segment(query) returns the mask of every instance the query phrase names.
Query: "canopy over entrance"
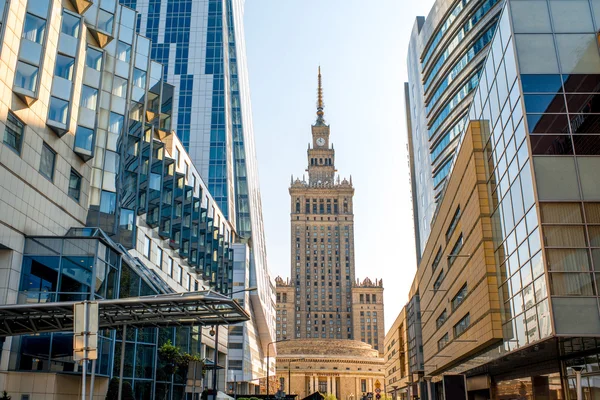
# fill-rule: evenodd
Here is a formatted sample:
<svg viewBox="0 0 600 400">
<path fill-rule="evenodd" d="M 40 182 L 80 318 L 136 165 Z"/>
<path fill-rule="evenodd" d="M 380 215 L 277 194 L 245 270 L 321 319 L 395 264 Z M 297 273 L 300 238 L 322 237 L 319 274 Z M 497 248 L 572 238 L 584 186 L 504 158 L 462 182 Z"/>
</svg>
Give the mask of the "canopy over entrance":
<svg viewBox="0 0 600 400">
<path fill-rule="evenodd" d="M 99 307 L 99 329 L 112 329 L 125 325 L 136 328 L 149 327 L 194 326 L 227 325 L 247 321 L 250 317 L 238 302 L 228 297 L 210 290 L 196 292 L 178 293 L 108 300 L 97 300 Z M 53 302 L 29 304 L 0 305 L 0 336 L 28 335 L 46 332 L 73 331 L 74 305 L 80 302 Z"/>
</svg>

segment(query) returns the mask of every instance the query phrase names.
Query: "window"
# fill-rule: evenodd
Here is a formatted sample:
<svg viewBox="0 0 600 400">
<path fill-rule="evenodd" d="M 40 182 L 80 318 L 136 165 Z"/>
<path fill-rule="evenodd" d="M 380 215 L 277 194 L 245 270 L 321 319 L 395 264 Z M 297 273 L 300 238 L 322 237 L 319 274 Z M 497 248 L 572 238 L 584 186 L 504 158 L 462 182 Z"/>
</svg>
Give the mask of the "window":
<svg viewBox="0 0 600 400">
<path fill-rule="evenodd" d="M 94 130 L 84 127 L 78 126 L 76 131 L 75 140 L 75 148 L 83 149 L 89 152 L 93 151 L 93 146 Z"/>
<path fill-rule="evenodd" d="M 463 235 L 461 234 L 454 245 L 452 249 L 448 258 L 449 265 L 452 265 L 459 254 L 462 248 L 463 244 Z"/>
<path fill-rule="evenodd" d="M 444 273 L 443 268 L 442 270 L 435 281 L 433 287 L 434 291 L 436 291 L 440 288 L 444 277 Z"/>
<path fill-rule="evenodd" d="M 459 336 L 467 329 L 470 324 L 470 314 L 468 313 L 453 327 L 454 333 L 454 337 L 458 337 Z"/>
<path fill-rule="evenodd" d="M 57 54 L 56 62 L 55 67 L 55 76 L 58 76 L 68 80 L 72 80 L 74 68 L 75 60 L 74 58 L 60 54 Z"/>
<path fill-rule="evenodd" d="M 433 262 L 432 265 L 432 271 L 435 271 L 439 264 L 441 260 L 442 256 L 442 249 L 440 245 Z"/>
<path fill-rule="evenodd" d="M 130 62 L 131 52 L 131 46 L 123 42 L 119 41 L 117 44 L 117 50 L 116 57 L 117 59 L 128 63 Z"/>
<path fill-rule="evenodd" d="M 113 29 L 114 15 L 105 11 L 100 9 L 98 12 L 97 27 L 102 30 L 108 33 L 112 33 Z"/>
<path fill-rule="evenodd" d="M 10 110 L 8 113 L 6 125 L 4 135 L 3 142 L 14 150 L 20 154 L 24 131 L 24 125 Z"/>
<path fill-rule="evenodd" d="M 173 260 L 171 257 L 167 257 L 166 267 L 166 271 L 168 275 L 172 277 L 173 275 Z"/>
<path fill-rule="evenodd" d="M 73 14 L 63 11 L 61 29 L 61 33 L 77 38 L 79 35 L 81 19 Z"/>
<path fill-rule="evenodd" d="M 33 15 L 34 14 L 26 13 L 22 37 L 23 38 L 35 43 L 42 44 L 45 34 L 46 20 Z"/>
<path fill-rule="evenodd" d="M 142 70 L 135 68 L 134 67 L 133 74 L 133 84 L 138 87 L 143 89 L 144 87 L 145 89 L 146 81 L 146 72 Z"/>
<path fill-rule="evenodd" d="M 162 269 L 163 251 L 164 250 L 160 247 L 157 247 L 157 254 L 156 263 L 160 269 Z"/>
<path fill-rule="evenodd" d="M 452 310 L 454 311 L 464 300 L 467 294 L 467 285 L 466 282 L 463 286 L 451 301 L 452 305 Z"/>
<path fill-rule="evenodd" d="M 39 172 L 44 176 L 51 181 L 53 180 L 53 176 L 55 164 L 56 154 L 46 143 L 43 143 L 41 154 L 41 158 L 40 163 Z"/>
<path fill-rule="evenodd" d="M 449 336 L 447 332 L 439 341 L 438 339 L 438 351 L 442 350 L 448 343 L 449 339 Z"/>
<path fill-rule="evenodd" d="M 143 253 L 146 258 L 150 259 L 151 249 L 151 239 L 147 236 L 145 236 L 144 239 L 144 244 Z"/>
<path fill-rule="evenodd" d="M 67 124 L 68 106 L 68 102 L 64 100 L 54 97 L 50 97 L 49 113 L 48 118 L 49 120 L 58 122 L 62 124 Z"/>
<path fill-rule="evenodd" d="M 37 84 L 38 76 L 39 69 L 32 65 L 25 63 L 18 60 L 15 75 L 15 85 L 20 88 L 33 92 L 35 92 Z"/>
<path fill-rule="evenodd" d="M 80 104 L 80 106 L 92 110 L 96 110 L 97 105 L 98 89 L 93 88 L 85 85 L 82 85 Z"/>
<path fill-rule="evenodd" d="M 460 215 L 461 211 L 460 206 L 458 206 L 456 211 L 448 228 L 445 235 L 446 238 L 446 242 L 448 242 L 452 235 L 457 225 L 460 218 Z"/>
<path fill-rule="evenodd" d="M 81 175 L 80 175 L 73 169 L 71 169 L 69 181 L 68 191 L 68 195 L 72 198 L 77 202 L 79 202 L 80 198 L 81 182 Z"/>
<path fill-rule="evenodd" d="M 102 66 L 102 57 L 103 53 L 100 51 L 90 47 L 87 47 L 86 54 L 86 66 L 93 69 L 100 71 Z"/>
<path fill-rule="evenodd" d="M 183 269 L 181 266 L 177 266 L 176 271 L 177 272 L 176 281 L 180 284 L 182 284 L 183 274 Z"/>
<path fill-rule="evenodd" d="M 445 308 L 444 310 L 439 316 L 436 321 L 436 327 L 439 329 L 445 322 L 447 318 L 447 312 Z"/>
</svg>

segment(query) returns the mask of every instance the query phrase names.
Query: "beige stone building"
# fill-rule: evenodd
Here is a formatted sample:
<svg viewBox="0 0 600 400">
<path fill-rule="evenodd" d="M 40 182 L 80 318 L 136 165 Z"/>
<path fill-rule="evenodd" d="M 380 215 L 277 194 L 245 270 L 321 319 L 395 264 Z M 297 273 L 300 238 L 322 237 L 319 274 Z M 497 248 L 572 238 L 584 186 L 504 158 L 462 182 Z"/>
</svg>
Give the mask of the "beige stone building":
<svg viewBox="0 0 600 400">
<path fill-rule="evenodd" d="M 352 340 L 300 339 L 277 343 L 277 373 L 278 385 L 275 390 L 279 389 L 287 393 L 297 394 L 299 399 L 317 391 L 334 395 L 341 400 L 359 400 L 368 393 L 376 393 L 378 388 L 383 394 L 385 367 L 384 360 L 379 357 L 379 353 L 366 343 Z"/>
<path fill-rule="evenodd" d="M 384 344 L 385 348 L 384 352 L 385 368 L 385 380 L 386 394 L 394 400 L 404 400 L 408 399 L 408 389 L 411 379 L 409 372 L 408 357 L 406 311 L 404 306 L 393 324 L 386 334 Z"/>
<path fill-rule="evenodd" d="M 371 345 L 382 354 L 384 331 L 383 302 L 383 281 L 366 279 L 361 282 L 355 278 L 354 225 L 353 202 L 354 190 L 352 179 L 340 178 L 335 167 L 335 151 L 330 141 L 330 126 L 325 123 L 322 98 L 321 76 L 319 71 L 317 119 L 312 128 L 312 142 L 307 149 L 308 177 L 293 177 L 289 191 L 291 203 L 290 213 L 291 227 L 291 272 L 289 280 L 277 279 L 277 339 L 311 339 L 360 340 Z"/>
</svg>

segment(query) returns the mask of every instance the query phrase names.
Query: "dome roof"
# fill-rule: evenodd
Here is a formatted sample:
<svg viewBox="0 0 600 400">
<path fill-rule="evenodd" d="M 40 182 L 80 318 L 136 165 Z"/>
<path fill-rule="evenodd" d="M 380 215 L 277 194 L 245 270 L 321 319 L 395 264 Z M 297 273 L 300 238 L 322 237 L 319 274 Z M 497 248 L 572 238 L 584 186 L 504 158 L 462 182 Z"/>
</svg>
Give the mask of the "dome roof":
<svg viewBox="0 0 600 400">
<path fill-rule="evenodd" d="M 364 359 L 366 357 L 372 358 L 374 361 L 380 358 L 377 350 L 373 349 L 371 345 L 360 341 L 339 339 L 334 340 L 320 339 L 296 339 L 277 343 L 277 357 L 296 356 L 303 355 L 301 356 L 338 357 L 350 358 L 355 357 Z"/>
</svg>

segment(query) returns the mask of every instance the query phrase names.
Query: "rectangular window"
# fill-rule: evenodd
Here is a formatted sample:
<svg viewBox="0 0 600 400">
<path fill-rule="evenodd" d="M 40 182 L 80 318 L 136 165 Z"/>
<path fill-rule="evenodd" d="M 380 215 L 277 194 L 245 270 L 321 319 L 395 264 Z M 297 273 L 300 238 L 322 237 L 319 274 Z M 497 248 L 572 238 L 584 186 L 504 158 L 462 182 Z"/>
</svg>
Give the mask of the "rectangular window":
<svg viewBox="0 0 600 400">
<path fill-rule="evenodd" d="M 447 312 L 445 308 L 444 310 L 439 316 L 436 321 L 436 327 L 439 329 L 445 322 L 447 318 Z"/>
<path fill-rule="evenodd" d="M 163 251 L 164 250 L 160 247 L 157 247 L 157 254 L 156 263 L 160 269 L 162 269 Z"/>
<path fill-rule="evenodd" d="M 17 67 L 15 73 L 15 86 L 26 90 L 31 92 L 35 92 L 37 84 L 39 68 L 21 61 L 17 61 Z"/>
<path fill-rule="evenodd" d="M 172 277 L 173 275 L 173 260 L 171 257 L 167 257 L 166 267 L 166 271 L 168 275 Z"/>
<path fill-rule="evenodd" d="M 54 168 L 55 166 L 56 152 L 49 147 L 46 143 L 43 143 L 41 154 L 41 158 L 40 163 L 39 172 L 44 176 L 51 181 L 53 180 Z"/>
<path fill-rule="evenodd" d="M 80 175 L 73 169 L 71 169 L 69 183 L 68 191 L 68 195 L 72 198 L 77 202 L 79 202 L 80 198 L 81 184 L 81 175 Z"/>
<path fill-rule="evenodd" d="M 98 89 L 94 88 L 84 85 L 82 85 L 81 95 L 80 102 L 80 106 L 92 110 L 96 110 L 97 107 Z"/>
<path fill-rule="evenodd" d="M 66 124 L 68 115 L 68 102 L 64 100 L 51 96 L 50 99 L 49 111 L 48 118 L 49 120 L 58 122 L 62 124 Z"/>
<path fill-rule="evenodd" d="M 94 131 L 91 129 L 82 126 L 78 126 L 76 131 L 75 138 L 75 142 L 74 147 L 80 149 L 85 150 L 91 153 L 93 149 L 93 145 Z"/>
<path fill-rule="evenodd" d="M 14 150 L 20 154 L 21 150 L 22 143 L 24 131 L 24 125 L 10 110 L 8 113 L 4 135 L 3 142 Z"/>
<path fill-rule="evenodd" d="M 468 312 L 454 327 L 454 337 L 458 337 L 459 336 L 467 329 L 470 324 L 470 315 Z"/>
<path fill-rule="evenodd" d="M 461 251 L 463 244 L 463 235 L 461 234 L 454 245 L 452 249 L 448 258 L 449 265 L 452 265 Z"/>
<path fill-rule="evenodd" d="M 448 343 L 449 339 L 449 336 L 447 332 L 437 343 L 438 345 L 438 351 L 442 350 Z"/>
<path fill-rule="evenodd" d="M 457 225 L 460 218 L 460 214 L 461 212 L 460 205 L 455 212 L 455 213 L 447 230 L 445 235 L 446 239 L 446 242 L 448 242 L 452 235 Z"/>
<path fill-rule="evenodd" d="M 147 236 L 145 236 L 144 239 L 144 245 L 143 252 L 144 256 L 148 259 L 150 259 L 151 249 L 151 239 Z"/>
<path fill-rule="evenodd" d="M 433 262 L 432 265 L 432 271 L 435 271 L 439 264 L 441 260 L 442 256 L 442 249 L 440 245 Z"/>
<path fill-rule="evenodd" d="M 100 51 L 90 47 L 87 47 L 86 54 L 86 66 L 95 70 L 100 71 L 102 67 L 102 59 L 103 53 Z"/>
<path fill-rule="evenodd" d="M 444 273 L 443 269 L 442 269 L 434 283 L 433 287 L 434 291 L 436 291 L 440 288 L 444 277 Z"/>
<path fill-rule="evenodd" d="M 55 76 L 61 77 L 68 80 L 72 80 L 73 76 L 75 60 L 73 57 L 66 56 L 61 54 L 57 54 L 55 65 Z"/>
<path fill-rule="evenodd" d="M 61 33 L 77 38 L 79 37 L 81 18 L 77 16 L 63 10 L 62 19 L 61 29 Z"/>
<path fill-rule="evenodd" d="M 45 34 L 46 20 L 29 13 L 26 13 L 22 37 L 23 38 L 35 43 L 42 44 Z"/>
<path fill-rule="evenodd" d="M 454 311 L 463 302 L 465 297 L 466 297 L 468 289 L 467 290 L 467 286 L 466 282 L 463 286 L 451 301 L 452 305 L 452 310 Z"/>
<path fill-rule="evenodd" d="M 183 269 L 181 266 L 177 266 L 176 270 L 177 272 L 176 280 L 180 285 L 182 284 L 183 274 Z"/>
<path fill-rule="evenodd" d="M 116 57 L 117 59 L 125 62 L 128 63 L 130 62 L 131 54 L 131 47 L 130 45 L 120 41 L 117 44 L 117 50 Z"/>
</svg>

